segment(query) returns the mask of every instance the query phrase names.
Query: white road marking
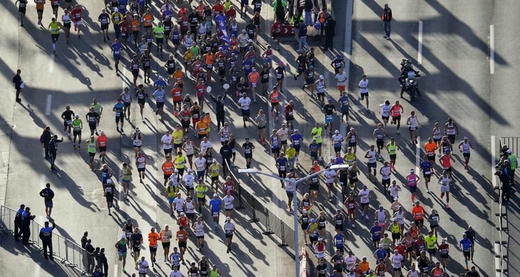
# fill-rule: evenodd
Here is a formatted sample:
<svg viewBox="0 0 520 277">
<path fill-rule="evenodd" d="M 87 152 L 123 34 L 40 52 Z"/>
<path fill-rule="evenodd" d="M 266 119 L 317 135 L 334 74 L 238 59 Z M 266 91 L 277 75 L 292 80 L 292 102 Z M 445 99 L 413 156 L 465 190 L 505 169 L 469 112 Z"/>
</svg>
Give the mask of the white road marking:
<svg viewBox="0 0 520 277">
<path fill-rule="evenodd" d="M 45 115 L 49 116 L 51 113 L 52 96 L 53 95 L 49 94 L 47 96 L 46 102 Z"/>
<path fill-rule="evenodd" d="M 34 272 L 34 277 L 39 277 L 40 275 L 41 267 L 41 263 L 39 262 L 37 263 L 35 263 Z"/>
<path fill-rule="evenodd" d="M 494 25 L 490 25 L 490 60 L 489 58 L 490 64 L 490 74 L 494 74 L 495 52 L 494 32 Z"/>
<path fill-rule="evenodd" d="M 495 140 L 495 136 L 491 136 L 491 159 L 490 163 L 491 167 L 491 179 L 493 188 L 497 187 L 496 178 L 494 174 L 495 174 L 495 165 L 496 159 Z"/>
<path fill-rule="evenodd" d="M 45 185 L 47 182 L 47 178 L 45 174 L 41 174 L 40 177 L 40 187 L 43 187 L 41 188 L 45 187 Z"/>
<path fill-rule="evenodd" d="M 55 56 L 54 54 L 50 54 L 49 57 L 50 59 L 48 67 L 48 71 L 49 73 L 53 73 L 54 69 L 55 61 Z"/>
<path fill-rule="evenodd" d="M 118 264 L 117 263 L 113 265 L 114 269 L 114 275 L 112 276 L 119 276 L 118 272 L 119 274 L 118 268 Z"/>
<path fill-rule="evenodd" d="M 419 22 L 418 39 L 418 59 L 417 57 L 418 64 L 422 64 L 422 56 L 423 38 L 423 21 L 420 20 Z"/>
<path fill-rule="evenodd" d="M 420 144 L 421 146 L 420 138 L 418 135 L 416 139 L 417 141 L 415 155 L 416 158 L 415 169 L 416 174 L 419 174 L 419 169 L 420 161 L 420 153 L 421 149 Z"/>
</svg>

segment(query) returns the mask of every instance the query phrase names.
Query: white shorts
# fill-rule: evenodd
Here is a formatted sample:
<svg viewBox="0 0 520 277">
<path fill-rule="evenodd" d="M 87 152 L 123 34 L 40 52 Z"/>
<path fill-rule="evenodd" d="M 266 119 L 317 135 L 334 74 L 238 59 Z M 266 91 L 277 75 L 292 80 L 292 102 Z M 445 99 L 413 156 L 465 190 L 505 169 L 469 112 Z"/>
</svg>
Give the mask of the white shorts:
<svg viewBox="0 0 520 277">
<path fill-rule="evenodd" d="M 445 193 L 450 191 L 450 186 L 448 185 L 441 185 L 441 193 Z"/>
<path fill-rule="evenodd" d="M 77 26 L 81 26 L 82 24 L 82 20 L 76 20 L 78 21 L 74 21 L 74 25 Z"/>
</svg>

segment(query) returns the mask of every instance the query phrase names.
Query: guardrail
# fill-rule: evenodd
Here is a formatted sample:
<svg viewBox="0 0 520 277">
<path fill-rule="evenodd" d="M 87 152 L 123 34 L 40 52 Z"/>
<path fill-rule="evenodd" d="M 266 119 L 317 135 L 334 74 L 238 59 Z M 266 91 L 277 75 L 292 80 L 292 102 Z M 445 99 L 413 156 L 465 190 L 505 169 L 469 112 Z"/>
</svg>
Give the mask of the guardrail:
<svg viewBox="0 0 520 277">
<path fill-rule="evenodd" d="M 53 254 L 55 259 L 72 268 L 82 274 L 87 274 L 86 267 L 83 261 L 87 254 L 87 253 L 81 246 L 70 240 L 60 235 L 53 232 L 52 236 Z M 0 207 L 0 231 L 8 232 L 12 235 L 14 235 L 14 221 L 17 211 L 2 205 Z M 39 231 L 44 226 L 35 220 L 32 220 L 30 226 L 30 235 L 29 242 L 40 250 L 42 250 L 41 240 L 39 238 Z"/>
<path fill-rule="evenodd" d="M 495 213 L 496 218 L 497 216 L 496 228 L 498 235 L 494 245 L 495 261 L 495 276 L 498 277 L 506 276 L 508 272 L 507 265 L 508 251 L 506 238 L 507 234 L 506 233 L 508 228 L 507 209 L 503 202 L 503 191 L 501 183 L 497 188 L 498 200 L 497 198 L 498 205 L 498 209 Z M 506 145 L 510 148 L 515 155 L 517 154 L 519 149 L 520 143 L 520 137 L 501 137 L 499 140 L 499 153 L 504 145 Z M 498 178 L 493 175 L 492 178 Z"/>
<path fill-rule="evenodd" d="M 236 198 L 238 198 L 240 208 L 246 209 L 250 214 L 252 222 L 258 222 L 262 224 L 265 229 L 263 233 L 265 235 L 276 235 L 280 240 L 279 246 L 284 247 L 286 246 L 292 249 L 295 249 L 294 238 L 294 229 L 273 213 L 261 202 L 253 195 L 246 190 L 242 188 L 241 183 L 234 172 L 235 169 L 231 168 L 229 171 L 229 175 L 232 179 L 237 189 L 236 192 Z"/>
</svg>

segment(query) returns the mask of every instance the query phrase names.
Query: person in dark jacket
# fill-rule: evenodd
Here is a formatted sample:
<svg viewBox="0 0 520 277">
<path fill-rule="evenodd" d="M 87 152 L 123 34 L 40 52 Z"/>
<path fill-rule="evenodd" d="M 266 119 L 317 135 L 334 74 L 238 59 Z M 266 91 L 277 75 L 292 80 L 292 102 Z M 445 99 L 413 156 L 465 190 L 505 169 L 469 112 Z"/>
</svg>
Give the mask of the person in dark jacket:
<svg viewBox="0 0 520 277">
<path fill-rule="evenodd" d="M 49 143 L 52 137 L 51 131 L 49 126 L 46 126 L 43 131 L 40 137 L 40 142 L 45 151 L 45 159 L 49 159 Z"/>
<path fill-rule="evenodd" d="M 333 38 L 335 34 L 335 26 L 336 22 L 335 21 L 330 14 L 327 13 L 326 16 L 323 28 L 324 28 L 325 38 L 324 51 L 328 50 L 329 49 L 333 50 Z"/>
<path fill-rule="evenodd" d="M 48 144 L 49 157 L 51 165 L 51 170 L 55 170 L 55 162 L 57 154 L 57 148 L 58 148 L 57 144 L 61 142 L 63 142 L 63 138 L 59 139 L 58 139 L 57 135 L 54 135 L 51 139 Z"/>
<path fill-rule="evenodd" d="M 12 79 L 12 81 L 14 84 L 16 92 L 16 101 L 20 103 L 21 101 L 20 95 L 23 89 L 23 85 L 24 83 L 21 77 L 21 71 L 22 70 L 18 69 L 16 74 Z"/>
<path fill-rule="evenodd" d="M 22 242 L 25 244 L 29 244 L 29 240 L 31 232 L 30 231 L 30 225 L 31 221 L 36 217 L 30 213 L 30 207 L 25 207 L 25 209 L 22 215 L 21 229 L 22 235 Z"/>
<path fill-rule="evenodd" d="M 17 210 L 14 221 L 14 237 L 16 241 L 19 241 L 22 234 L 22 228 L 21 230 L 22 220 L 22 215 L 24 211 L 25 207 L 25 205 L 23 204 L 21 204 L 19 209 Z"/>
</svg>

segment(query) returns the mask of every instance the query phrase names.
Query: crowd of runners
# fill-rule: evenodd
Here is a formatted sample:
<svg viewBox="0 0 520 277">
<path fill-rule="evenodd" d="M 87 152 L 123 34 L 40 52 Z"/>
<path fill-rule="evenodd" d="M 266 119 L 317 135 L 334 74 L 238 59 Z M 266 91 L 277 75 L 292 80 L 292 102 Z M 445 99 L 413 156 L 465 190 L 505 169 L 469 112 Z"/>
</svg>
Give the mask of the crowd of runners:
<svg viewBox="0 0 520 277">
<path fill-rule="evenodd" d="M 473 146 L 470 139 L 460 132 L 452 118 L 424 127 L 414 111 L 405 111 L 399 100 L 387 100 L 371 110 L 381 117 L 377 126 L 352 127 L 349 121 L 349 110 L 356 101 L 369 114 L 369 81 L 365 74 L 359 82 L 358 89 L 348 93 L 344 58 L 340 55 L 334 56 L 325 67 L 318 70 L 314 49 L 300 42 L 297 58 L 287 66 L 269 44 L 258 43 L 264 22 L 260 15 L 262 8 L 271 8 L 259 0 L 234 2 L 228 1 L 192 1 L 162 2 L 114 0 L 105 2 L 106 6 L 96 17 L 102 34 L 93 37 L 107 42 L 112 50 L 115 74 L 132 76 L 127 85 L 107 110 L 93 98 L 87 114 L 76 114 L 70 106 L 61 115 L 64 133 L 71 138 L 74 150 L 88 152 L 88 166 L 99 175 L 110 216 L 117 194 L 122 202 L 132 196 L 131 189 L 148 179 L 144 134 L 131 123 L 131 105 L 137 101 L 140 120 L 145 121 L 144 109 L 153 109 L 158 118 L 173 128 L 161 135 L 163 185 L 176 227 L 165 224 L 162 230 L 142 230 L 131 219 L 123 225 L 121 239 L 114 244 L 126 273 L 126 255 L 131 252 L 132 266 L 141 277 L 161 259 L 156 257 L 161 242 L 164 261 L 172 267 L 171 276 L 219 276 L 218 266 L 205 258 L 190 263 L 184 255 L 191 236 L 200 252 L 205 248 L 204 233 L 222 228 L 228 253 L 232 251 L 235 184 L 230 175 L 239 154 L 247 161 L 240 167 L 255 168 L 254 152 L 266 147 L 272 155 L 272 171 L 278 173 L 290 204 L 296 188 L 293 183 L 300 177 L 325 169 L 323 176 L 310 179 L 298 202 L 301 227 L 307 242 L 318 259 L 316 276 L 385 276 L 385 272 L 397 276 L 444 276 L 450 263 L 450 252 L 463 251 L 465 270 L 472 276 L 479 276 L 469 264 L 473 260 L 476 232 L 470 225 L 456 240 L 436 237 L 443 223 L 437 209 L 450 209 L 450 187 L 454 183 L 453 171 L 468 169 Z M 60 1 L 50 1 L 54 13 L 49 25 L 53 53 L 57 55 L 67 46 L 58 43 L 60 34 L 64 32 L 66 41 L 82 38 L 86 8 L 64 0 L 65 9 L 58 9 Z M 289 75 L 289 65 L 297 70 L 292 76 L 316 101 L 324 113 L 309 133 L 300 133 L 295 114 L 306 107 L 296 106 L 284 81 Z M 116 170 L 107 166 L 107 150 L 110 146 L 109 136 L 119 133 L 129 139 L 136 153 Z M 314 3 L 296 9 L 296 25 L 316 29 L 315 21 L 325 25 L 331 16 L 314 1 L 300 1 Z M 418 168 L 411 168 L 406 172 L 397 172 L 395 165 L 401 158 L 400 148 L 416 148 L 419 127 L 428 140 L 421 147 L 421 161 Z M 372 257 L 356 257 L 356 253 L 347 250 L 347 230 L 357 235 L 360 229 L 369 229 Z M 39 139 L 54 171 L 58 143 L 62 141 L 47 127 Z M 248 137 L 235 137 L 235 128 L 227 119 L 229 109 L 239 110 Z M 368 149 L 361 149 L 357 128 L 370 129 L 373 136 Z M 441 199 L 442 206 L 424 207 L 417 190 Z M 35 0 L 39 25 L 43 25 L 45 0 Z M 410 189 L 413 208 L 401 204 L 400 191 Z M 408 127 L 409 144 L 399 145 L 400 132 L 401 122 Z M 381 190 L 389 199 L 378 199 L 380 206 L 372 207 L 373 190 Z M 20 21 L 23 27 L 27 0 L 18 0 Z M 329 88 L 323 74 L 324 70 L 333 72 L 336 86 Z M 112 120 L 116 122 L 116 130 L 101 130 L 104 121 Z M 328 200 L 337 204 L 334 210 L 324 211 L 320 203 Z M 92 268 L 94 276 L 108 276 L 101 265 Z M 455 164 L 454 153 L 461 152 L 463 164 Z M 333 170 L 327 167 L 336 164 L 347 164 L 348 168 Z M 324 157 L 324 147 L 332 147 L 332 157 Z M 141 252 L 142 244 L 149 248 L 149 260 Z M 335 233 L 327 236 L 326 225 L 334 226 Z M 370 182 L 360 183 L 360 174 L 365 174 Z M 178 243 L 170 253 L 171 242 L 174 238 Z M 404 176 L 405 184 L 401 183 L 396 175 Z M 81 137 L 87 124 L 90 132 Z M 334 251 L 329 254 L 327 245 L 333 245 Z M 221 143 L 213 145 L 209 137 Z M 516 169 L 516 163 L 510 163 L 510 169 Z M 265 108 L 256 102 L 269 103 Z M 122 187 L 118 194 L 115 183 Z M 277 127 L 271 129 L 270 119 Z M 346 126 L 342 134 L 339 126 Z M 194 86 L 194 92 L 185 88 Z M 73 25 L 75 34 L 69 33 Z"/>
</svg>

